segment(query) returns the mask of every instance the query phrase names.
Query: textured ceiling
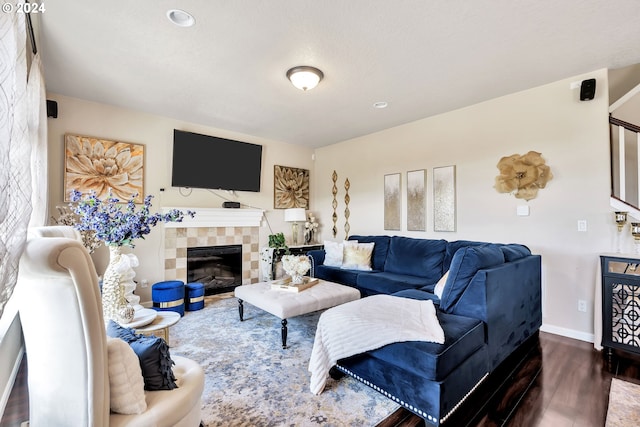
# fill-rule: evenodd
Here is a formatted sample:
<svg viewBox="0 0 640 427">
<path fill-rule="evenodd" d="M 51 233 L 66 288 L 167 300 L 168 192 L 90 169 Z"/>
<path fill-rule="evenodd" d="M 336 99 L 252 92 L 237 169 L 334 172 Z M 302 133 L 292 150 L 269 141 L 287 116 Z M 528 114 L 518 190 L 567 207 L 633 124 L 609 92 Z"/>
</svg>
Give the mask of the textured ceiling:
<svg viewBox="0 0 640 427">
<path fill-rule="evenodd" d="M 40 15 L 39 37 L 48 91 L 70 96 L 138 110 L 269 139 L 315 147 L 327 145 L 508 94 L 602 68 L 617 68 L 640 62 L 640 0 L 445 0 L 209 0 L 127 0 L 93 1 L 57 0 L 46 3 L 46 12 Z M 312 65 L 324 71 L 325 77 L 318 87 L 306 93 L 295 88 L 286 80 L 285 71 L 296 65 Z M 171 24 L 164 14 L 171 8 L 181 8 L 195 16 L 196 24 L 188 29 Z M 389 107 L 382 110 L 371 107 L 376 101 L 388 101 Z"/>
</svg>

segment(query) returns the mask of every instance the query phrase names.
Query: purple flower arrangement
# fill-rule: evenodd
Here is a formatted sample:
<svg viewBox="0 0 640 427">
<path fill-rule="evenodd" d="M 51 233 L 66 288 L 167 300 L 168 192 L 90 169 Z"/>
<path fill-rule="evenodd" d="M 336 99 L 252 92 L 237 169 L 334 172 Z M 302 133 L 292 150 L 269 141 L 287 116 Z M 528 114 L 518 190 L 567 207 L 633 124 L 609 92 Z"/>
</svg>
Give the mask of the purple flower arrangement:
<svg viewBox="0 0 640 427">
<path fill-rule="evenodd" d="M 150 233 L 152 227 L 156 226 L 160 222 L 181 222 L 186 214 L 175 208 L 165 214 L 156 213 L 150 215 L 151 200 L 153 196 L 147 195 L 137 211 L 134 200 L 137 195 L 133 195 L 131 199 L 126 204 L 109 194 L 105 200 L 100 200 L 94 191 L 84 197 L 80 191 L 72 190 L 70 208 L 78 216 L 77 223 L 73 226 L 80 231 L 91 231 L 95 233 L 95 237 L 109 245 L 134 247 L 133 240 L 141 238 Z M 187 210 L 186 215 L 193 217 L 195 213 Z"/>
</svg>

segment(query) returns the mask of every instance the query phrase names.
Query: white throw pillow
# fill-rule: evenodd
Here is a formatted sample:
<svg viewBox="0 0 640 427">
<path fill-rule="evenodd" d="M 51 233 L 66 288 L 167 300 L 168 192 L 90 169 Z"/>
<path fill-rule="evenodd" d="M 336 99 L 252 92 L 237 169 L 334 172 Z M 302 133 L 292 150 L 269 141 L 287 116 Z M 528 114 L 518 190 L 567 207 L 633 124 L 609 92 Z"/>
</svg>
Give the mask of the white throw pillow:
<svg viewBox="0 0 640 427">
<path fill-rule="evenodd" d="M 434 289 L 434 294 L 440 299 L 442 298 L 442 294 L 448 277 L 449 271 L 447 271 L 441 278 L 437 283 Z"/>
<path fill-rule="evenodd" d="M 344 246 L 342 242 L 324 241 L 325 256 L 324 265 L 329 266 L 338 267 L 342 267 Z"/>
<path fill-rule="evenodd" d="M 117 338 L 107 337 L 108 361 L 108 368 L 110 392 L 110 405 L 111 411 L 122 414 L 140 414 L 147 410 L 144 388 L 144 381 L 138 357 L 131 347 L 124 340 Z"/>
<path fill-rule="evenodd" d="M 344 255 L 342 267 L 344 269 L 350 269 L 367 271 L 371 271 L 371 260 L 375 242 L 365 243 L 359 243 L 357 242 L 348 244 L 345 241 L 344 250 Z"/>
</svg>

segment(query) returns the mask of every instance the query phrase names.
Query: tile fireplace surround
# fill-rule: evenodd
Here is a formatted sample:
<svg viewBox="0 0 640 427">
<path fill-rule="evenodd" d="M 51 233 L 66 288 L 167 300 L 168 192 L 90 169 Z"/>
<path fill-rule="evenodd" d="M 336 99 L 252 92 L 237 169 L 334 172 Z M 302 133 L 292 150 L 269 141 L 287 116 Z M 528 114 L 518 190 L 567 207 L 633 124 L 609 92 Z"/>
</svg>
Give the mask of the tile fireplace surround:
<svg viewBox="0 0 640 427">
<path fill-rule="evenodd" d="M 259 282 L 259 229 L 264 211 L 256 209 L 180 208 L 183 212 L 189 210 L 196 212 L 195 218 L 186 217 L 181 223 L 164 223 L 164 273 L 165 280 L 183 280 L 186 284 L 187 274 L 187 248 L 209 246 L 232 245 L 242 245 L 242 285 Z M 175 208 L 163 207 L 163 213 Z"/>
</svg>

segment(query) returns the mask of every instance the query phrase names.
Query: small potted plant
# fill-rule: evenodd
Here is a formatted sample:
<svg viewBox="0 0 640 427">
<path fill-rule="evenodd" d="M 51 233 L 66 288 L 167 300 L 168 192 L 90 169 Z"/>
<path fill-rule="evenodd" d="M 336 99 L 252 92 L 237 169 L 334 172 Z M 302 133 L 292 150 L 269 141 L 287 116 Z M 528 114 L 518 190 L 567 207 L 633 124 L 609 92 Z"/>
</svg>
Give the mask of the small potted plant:
<svg viewBox="0 0 640 427">
<path fill-rule="evenodd" d="M 279 249 L 284 249 L 287 254 L 289 253 L 288 247 L 285 242 L 285 238 L 284 234 L 282 232 L 278 233 L 269 235 L 268 240 L 268 245 L 270 248 Z"/>
<path fill-rule="evenodd" d="M 279 261 L 278 255 L 274 256 L 274 254 L 277 250 L 284 249 L 284 254 L 289 254 L 289 249 L 286 243 L 284 234 L 280 232 L 268 236 L 268 247 L 261 250 L 261 267 L 264 280 L 274 280 L 274 264 Z"/>
</svg>

